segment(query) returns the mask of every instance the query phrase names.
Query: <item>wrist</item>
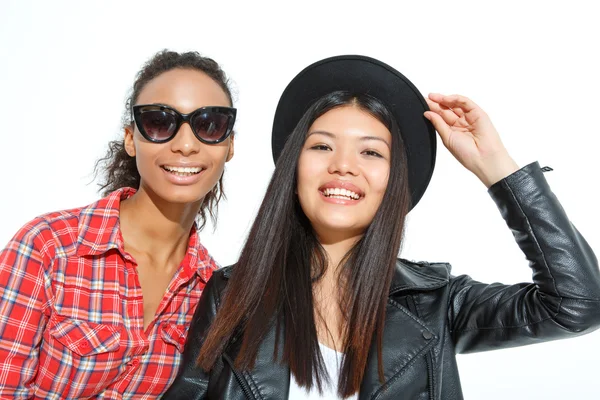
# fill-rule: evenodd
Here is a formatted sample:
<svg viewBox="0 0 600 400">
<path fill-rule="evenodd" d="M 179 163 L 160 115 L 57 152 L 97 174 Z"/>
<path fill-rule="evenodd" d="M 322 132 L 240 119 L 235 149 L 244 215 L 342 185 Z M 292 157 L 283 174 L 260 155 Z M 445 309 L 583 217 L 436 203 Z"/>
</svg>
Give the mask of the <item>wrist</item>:
<svg viewBox="0 0 600 400">
<path fill-rule="evenodd" d="M 488 188 L 497 182 L 505 178 L 520 169 L 517 164 L 508 153 L 496 155 L 485 160 L 475 174 L 486 187 Z"/>
</svg>

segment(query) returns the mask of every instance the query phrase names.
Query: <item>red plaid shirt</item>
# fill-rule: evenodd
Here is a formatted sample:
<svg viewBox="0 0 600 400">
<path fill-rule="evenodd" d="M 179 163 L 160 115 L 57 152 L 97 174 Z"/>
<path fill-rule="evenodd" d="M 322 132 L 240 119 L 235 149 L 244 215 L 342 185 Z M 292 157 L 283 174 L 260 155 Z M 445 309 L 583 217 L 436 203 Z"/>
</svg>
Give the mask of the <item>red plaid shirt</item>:
<svg viewBox="0 0 600 400">
<path fill-rule="evenodd" d="M 187 253 L 170 284 L 153 320 L 145 333 L 143 326 L 143 301 L 135 261 L 125 252 L 119 225 L 119 202 L 136 192 L 128 188 L 119 190 L 87 207 L 48 214 L 37 218 L 23 227 L 0 253 L 0 398 L 84 399 L 156 398 L 164 393 L 176 376 L 189 324 L 202 291 L 216 265 L 200 242 L 195 227 L 191 233 Z"/>
</svg>

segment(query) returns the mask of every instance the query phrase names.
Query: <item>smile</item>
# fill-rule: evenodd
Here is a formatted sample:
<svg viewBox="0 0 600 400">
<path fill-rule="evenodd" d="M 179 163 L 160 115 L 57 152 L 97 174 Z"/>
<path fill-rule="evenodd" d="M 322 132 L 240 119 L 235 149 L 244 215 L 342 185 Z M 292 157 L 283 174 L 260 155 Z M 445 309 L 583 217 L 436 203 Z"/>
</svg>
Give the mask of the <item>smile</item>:
<svg viewBox="0 0 600 400">
<path fill-rule="evenodd" d="M 328 198 L 335 198 L 345 200 L 356 200 L 360 199 L 360 195 L 352 191 L 346 189 L 340 188 L 328 188 L 321 191 L 324 196 Z"/>
<path fill-rule="evenodd" d="M 165 165 L 161 167 L 167 171 L 175 175 L 180 176 L 190 176 L 198 174 L 202 171 L 202 168 L 198 167 L 177 167 Z"/>
</svg>

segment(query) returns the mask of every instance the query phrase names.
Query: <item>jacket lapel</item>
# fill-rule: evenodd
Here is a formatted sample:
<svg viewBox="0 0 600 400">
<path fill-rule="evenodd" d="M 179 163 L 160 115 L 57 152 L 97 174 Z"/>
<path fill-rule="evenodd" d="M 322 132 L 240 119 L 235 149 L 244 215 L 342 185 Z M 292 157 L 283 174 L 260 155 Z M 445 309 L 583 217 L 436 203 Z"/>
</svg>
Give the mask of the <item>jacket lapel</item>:
<svg viewBox="0 0 600 400">
<path fill-rule="evenodd" d="M 377 350 L 375 340 L 371 344 L 367 365 L 361 386 L 360 399 L 370 399 L 376 396 L 401 376 L 405 369 L 409 367 L 415 359 L 424 355 L 434 344 L 437 340 L 436 334 L 407 309 L 393 299 L 389 299 L 386 309 L 386 316 L 383 337 L 382 356 L 383 360 L 384 382 L 379 382 Z"/>
<path fill-rule="evenodd" d="M 384 391 L 393 383 L 402 376 L 406 369 L 410 367 L 415 360 L 425 355 L 428 350 L 437 342 L 438 338 L 434 330 L 430 329 L 424 322 L 397 300 L 404 293 L 434 290 L 448 284 L 449 278 L 449 272 L 447 266 L 442 264 L 433 266 L 427 264 L 427 272 L 422 271 L 422 265 L 413 263 L 403 260 L 398 260 L 390 289 L 390 295 L 386 309 L 386 316 L 383 336 L 382 355 L 383 360 L 384 382 L 379 382 L 377 349 L 375 341 L 371 343 L 367 365 L 361 386 L 359 399 L 369 399 L 374 398 Z"/>
</svg>

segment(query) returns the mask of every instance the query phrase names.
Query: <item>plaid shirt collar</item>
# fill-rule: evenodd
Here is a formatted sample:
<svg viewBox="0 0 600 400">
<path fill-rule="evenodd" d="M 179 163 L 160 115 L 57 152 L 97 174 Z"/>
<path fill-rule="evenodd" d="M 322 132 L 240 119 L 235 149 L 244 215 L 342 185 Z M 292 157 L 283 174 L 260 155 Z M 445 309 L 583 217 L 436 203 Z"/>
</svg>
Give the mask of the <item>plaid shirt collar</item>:
<svg viewBox="0 0 600 400">
<path fill-rule="evenodd" d="M 76 252 L 78 256 L 94 256 L 103 254 L 112 249 L 119 251 L 124 258 L 132 258 L 125 250 L 119 224 L 120 202 L 130 197 L 136 193 L 136 189 L 127 187 L 116 190 L 107 196 L 88 206 L 81 209 L 79 217 L 77 247 Z M 210 277 L 212 270 L 205 267 L 210 256 L 205 248 L 201 245 L 196 223 L 194 223 L 191 231 L 186 254 L 182 262 L 183 272 L 188 280 L 196 273 L 205 284 Z M 100 227 L 95 232 L 89 229 L 90 226 Z"/>
</svg>

